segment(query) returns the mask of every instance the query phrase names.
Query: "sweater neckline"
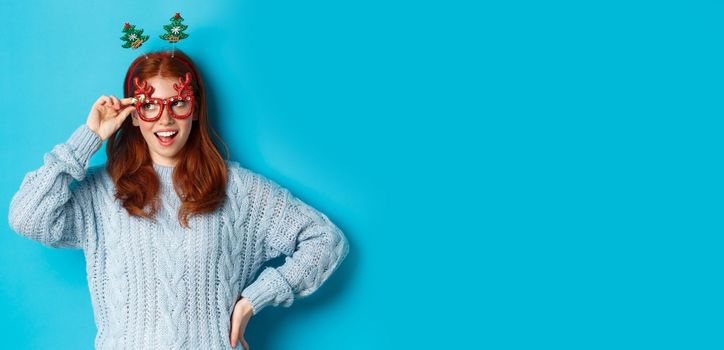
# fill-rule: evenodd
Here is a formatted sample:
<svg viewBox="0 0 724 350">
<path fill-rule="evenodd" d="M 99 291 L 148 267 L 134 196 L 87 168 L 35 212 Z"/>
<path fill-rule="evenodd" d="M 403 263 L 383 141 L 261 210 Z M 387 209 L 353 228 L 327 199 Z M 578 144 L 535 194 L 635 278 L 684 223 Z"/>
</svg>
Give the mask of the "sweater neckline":
<svg viewBox="0 0 724 350">
<path fill-rule="evenodd" d="M 166 166 L 160 165 L 156 163 L 153 163 L 154 170 L 155 170 L 158 175 L 161 182 L 165 184 L 172 184 L 172 177 L 174 169 L 174 167 L 172 166 Z"/>
</svg>

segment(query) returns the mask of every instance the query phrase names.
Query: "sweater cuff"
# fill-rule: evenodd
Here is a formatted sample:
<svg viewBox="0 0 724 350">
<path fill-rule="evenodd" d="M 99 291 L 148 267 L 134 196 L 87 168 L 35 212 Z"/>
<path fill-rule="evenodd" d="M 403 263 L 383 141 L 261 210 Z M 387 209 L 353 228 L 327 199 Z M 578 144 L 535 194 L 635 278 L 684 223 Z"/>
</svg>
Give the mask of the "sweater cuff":
<svg viewBox="0 0 724 350">
<path fill-rule="evenodd" d="M 270 267 L 266 267 L 253 283 L 249 285 L 242 291 L 241 296 L 248 299 L 252 306 L 254 315 L 256 315 L 268 305 L 279 305 L 280 303 L 286 306 L 290 305 L 294 298 L 291 289 L 289 285 L 277 269 Z"/>
<path fill-rule="evenodd" d="M 81 165 L 86 167 L 89 160 L 92 156 L 101 146 L 103 142 L 99 135 L 92 131 L 87 124 L 83 124 L 76 129 L 70 137 L 67 142 L 71 147 L 74 155 Z"/>
</svg>

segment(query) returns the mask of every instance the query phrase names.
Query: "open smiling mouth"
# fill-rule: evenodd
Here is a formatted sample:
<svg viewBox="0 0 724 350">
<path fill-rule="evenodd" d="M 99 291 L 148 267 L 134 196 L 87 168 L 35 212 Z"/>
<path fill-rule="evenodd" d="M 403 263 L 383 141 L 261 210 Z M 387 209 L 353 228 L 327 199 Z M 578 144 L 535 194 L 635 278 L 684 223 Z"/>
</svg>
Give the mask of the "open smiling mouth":
<svg viewBox="0 0 724 350">
<path fill-rule="evenodd" d="M 175 136 L 179 133 L 177 132 L 156 132 L 154 134 L 159 141 L 160 144 L 164 146 L 168 146 L 172 144 L 174 141 Z"/>
</svg>

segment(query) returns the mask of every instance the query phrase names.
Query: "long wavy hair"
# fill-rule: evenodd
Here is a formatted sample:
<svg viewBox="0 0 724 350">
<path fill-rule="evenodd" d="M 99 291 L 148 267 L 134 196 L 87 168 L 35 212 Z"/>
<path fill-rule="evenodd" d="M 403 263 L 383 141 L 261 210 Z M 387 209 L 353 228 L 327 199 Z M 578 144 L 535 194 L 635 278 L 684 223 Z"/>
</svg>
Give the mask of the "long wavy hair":
<svg viewBox="0 0 724 350">
<path fill-rule="evenodd" d="M 182 203 L 177 216 L 182 227 L 188 228 L 188 215 L 199 215 L 212 212 L 224 203 L 227 178 L 226 160 L 229 153 L 228 148 L 219 135 L 214 131 L 209 122 L 206 95 L 202 78 L 196 66 L 190 58 L 181 51 L 175 50 L 172 57 L 171 52 L 159 51 L 139 56 L 131 64 L 126 74 L 123 87 L 124 97 L 133 97 L 133 78 L 138 77 L 141 81 L 158 75 L 175 79 L 183 76 L 188 72 L 192 74 L 195 103 L 193 113 L 199 118 L 193 122 L 189 138 L 179 154 L 179 159 L 173 171 L 173 187 L 181 199 Z M 108 138 L 106 147 L 107 159 L 106 168 L 116 187 L 115 197 L 121 201 L 123 206 L 130 215 L 149 219 L 155 222 L 160 203 L 160 180 L 154 169 L 148 146 L 138 127 L 133 125 L 130 116 L 115 133 Z M 226 151 L 227 157 L 223 158 L 210 136 L 211 131 L 220 142 Z"/>
</svg>

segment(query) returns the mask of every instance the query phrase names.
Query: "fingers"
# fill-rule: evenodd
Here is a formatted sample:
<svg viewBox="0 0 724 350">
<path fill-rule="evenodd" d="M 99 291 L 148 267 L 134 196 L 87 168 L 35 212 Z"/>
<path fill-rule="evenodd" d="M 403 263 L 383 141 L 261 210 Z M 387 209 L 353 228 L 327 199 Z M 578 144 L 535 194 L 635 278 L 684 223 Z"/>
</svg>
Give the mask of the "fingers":
<svg viewBox="0 0 724 350">
<path fill-rule="evenodd" d="M 123 109 L 120 112 L 115 118 L 119 124 L 124 121 L 127 116 L 134 110 L 134 107 L 132 106 L 128 106 Z"/>
<path fill-rule="evenodd" d="M 124 105 L 131 105 L 133 97 L 128 97 L 120 100 L 121 104 Z"/>
<path fill-rule="evenodd" d="M 111 104 L 111 100 L 109 96 L 101 95 L 96 101 L 93 106 L 93 108 L 102 113 L 103 113 L 107 106 Z"/>
<path fill-rule="evenodd" d="M 119 99 L 112 95 L 110 97 L 112 102 L 113 108 L 117 110 L 121 108 L 121 105 Z"/>
<path fill-rule="evenodd" d="M 118 110 L 127 105 L 131 104 L 131 98 L 124 98 L 120 100 L 116 97 L 112 95 L 101 95 L 96 101 L 93 105 L 100 106 L 108 106 Z"/>
<path fill-rule="evenodd" d="M 95 105 L 99 106 L 104 104 L 107 97 L 108 96 L 103 95 L 99 97 L 94 104 Z"/>
<path fill-rule="evenodd" d="M 235 347 L 238 342 L 239 328 L 239 321 L 233 318 L 233 314 L 232 316 L 231 335 L 231 340 L 230 338 L 232 348 Z"/>
<path fill-rule="evenodd" d="M 249 350 L 249 346 L 245 339 L 243 337 L 241 339 L 243 348 L 245 349 L 243 350 Z"/>
</svg>

